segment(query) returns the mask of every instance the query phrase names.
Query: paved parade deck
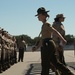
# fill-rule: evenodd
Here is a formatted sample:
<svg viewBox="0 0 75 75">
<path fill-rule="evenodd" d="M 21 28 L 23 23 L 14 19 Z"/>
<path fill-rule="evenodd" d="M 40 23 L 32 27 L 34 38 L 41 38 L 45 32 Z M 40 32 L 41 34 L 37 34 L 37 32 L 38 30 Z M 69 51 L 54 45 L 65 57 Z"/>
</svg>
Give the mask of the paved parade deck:
<svg viewBox="0 0 75 75">
<path fill-rule="evenodd" d="M 41 63 L 40 55 L 40 51 L 36 52 L 25 52 L 24 57 L 24 62 L 19 62 L 13 65 L 8 69 L 2 73 L 0 75 L 40 75 L 41 71 L 41 66 L 40 61 Z M 75 74 L 75 62 L 74 51 L 72 50 L 65 50 L 64 55 L 65 55 L 65 59 L 69 69 Z M 50 69 L 50 75 L 54 75 L 54 71 L 53 73 Z M 17 54 L 18 54 L 18 53 L 17 52 Z"/>
</svg>

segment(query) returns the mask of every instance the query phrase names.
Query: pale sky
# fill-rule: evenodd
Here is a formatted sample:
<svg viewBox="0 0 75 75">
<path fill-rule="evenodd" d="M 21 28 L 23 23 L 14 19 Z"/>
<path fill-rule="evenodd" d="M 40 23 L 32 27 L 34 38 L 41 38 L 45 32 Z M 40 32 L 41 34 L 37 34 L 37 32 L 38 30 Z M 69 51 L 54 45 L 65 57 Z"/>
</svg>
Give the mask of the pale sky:
<svg viewBox="0 0 75 75">
<path fill-rule="evenodd" d="M 64 22 L 63 23 L 64 26 L 66 31 L 66 35 L 69 34 L 74 35 L 75 37 L 75 0 L 0 0 L 0 27 L 4 28 L 6 30 L 12 35 L 19 35 L 24 34 L 30 36 L 32 38 L 36 37 L 40 34 L 39 33 L 41 30 L 42 23 L 39 21 L 38 21 L 37 17 L 34 16 L 37 14 L 37 9 L 40 7 L 44 7 L 47 9 L 45 10 L 50 10 L 50 12 L 48 13 L 50 16 L 49 20 L 48 20 L 50 23 L 51 24 L 53 23 L 54 19 L 57 14 L 63 13 L 66 18 Z"/>
</svg>

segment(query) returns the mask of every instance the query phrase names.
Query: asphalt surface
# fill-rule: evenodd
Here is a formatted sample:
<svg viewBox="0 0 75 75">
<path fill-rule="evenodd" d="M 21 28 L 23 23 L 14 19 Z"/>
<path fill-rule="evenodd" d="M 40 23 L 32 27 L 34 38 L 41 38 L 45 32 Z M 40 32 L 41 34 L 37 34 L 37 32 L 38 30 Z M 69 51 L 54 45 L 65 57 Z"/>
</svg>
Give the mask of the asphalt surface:
<svg viewBox="0 0 75 75">
<path fill-rule="evenodd" d="M 5 71 L 2 73 L 0 75 L 40 75 L 41 71 L 41 65 L 40 61 L 41 63 L 40 55 L 40 51 L 34 52 L 28 52 L 30 51 L 24 53 L 24 62 L 19 62 L 13 65 Z M 74 51 L 72 50 L 65 50 L 64 52 L 65 60 L 68 66 L 67 66 L 75 75 L 75 62 Z M 55 75 L 55 73 L 50 70 L 50 75 Z M 18 57 L 18 53 L 17 51 L 17 55 Z"/>
</svg>

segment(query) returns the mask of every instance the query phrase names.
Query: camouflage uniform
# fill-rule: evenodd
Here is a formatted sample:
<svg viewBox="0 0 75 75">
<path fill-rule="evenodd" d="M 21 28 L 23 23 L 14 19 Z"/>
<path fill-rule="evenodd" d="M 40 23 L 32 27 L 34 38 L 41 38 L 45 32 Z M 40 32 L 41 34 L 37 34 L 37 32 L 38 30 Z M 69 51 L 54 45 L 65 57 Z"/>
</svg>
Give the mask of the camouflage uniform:
<svg viewBox="0 0 75 75">
<path fill-rule="evenodd" d="M 74 40 L 74 57 L 75 55 L 75 38 Z"/>
<path fill-rule="evenodd" d="M 14 47 L 11 47 L 11 44 L 13 44 L 13 40 L 11 38 L 10 34 L 8 34 L 8 32 L 1 28 L 0 30 L 0 73 L 4 71 L 11 66 L 11 62 L 15 63 L 13 62 L 13 58 L 12 57 L 14 57 L 14 53 L 13 52 L 14 51 Z M 12 53 L 13 53 L 13 54 Z"/>
<path fill-rule="evenodd" d="M 2 71 L 2 63 L 1 58 L 2 46 L 2 37 L 0 32 L 0 74 Z"/>
</svg>

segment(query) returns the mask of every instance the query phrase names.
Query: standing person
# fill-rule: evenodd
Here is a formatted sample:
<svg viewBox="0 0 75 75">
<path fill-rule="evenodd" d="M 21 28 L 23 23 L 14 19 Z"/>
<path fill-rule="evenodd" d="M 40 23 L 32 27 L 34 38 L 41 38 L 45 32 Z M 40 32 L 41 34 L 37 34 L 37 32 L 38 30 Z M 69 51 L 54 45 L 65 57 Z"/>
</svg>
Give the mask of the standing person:
<svg viewBox="0 0 75 75">
<path fill-rule="evenodd" d="M 75 55 L 75 37 L 74 39 L 74 57 Z"/>
<path fill-rule="evenodd" d="M 61 23 L 64 22 L 65 17 L 64 16 L 63 14 L 58 14 L 57 14 L 55 19 L 54 17 L 54 21 L 52 26 L 65 38 L 65 29 L 63 24 Z M 53 40 L 54 40 L 56 44 L 59 57 L 60 62 L 61 62 L 65 65 L 66 65 L 64 57 L 63 45 L 62 42 L 59 37 L 54 34 L 53 35 Z"/>
<path fill-rule="evenodd" d="M 17 63 L 17 47 L 16 38 L 13 36 L 12 38 L 14 50 L 14 62 Z"/>
<path fill-rule="evenodd" d="M 66 41 L 57 30 L 52 27 L 51 27 L 50 23 L 47 22 L 47 18 L 49 18 L 48 12 L 50 11 L 45 11 L 47 10 L 43 7 L 40 7 L 37 11 L 37 15 L 35 16 L 38 16 L 38 20 L 42 22 L 43 23 L 41 31 L 41 39 L 38 45 L 32 48 L 32 51 L 34 51 L 38 49 L 40 46 L 41 48 L 41 62 L 42 68 L 41 75 L 49 75 L 50 62 L 51 63 L 56 67 L 54 68 L 56 68 L 61 71 L 63 75 L 73 75 L 75 74 L 71 74 L 73 73 L 64 65 L 57 59 L 56 48 L 56 46 L 54 42 L 51 37 L 52 33 L 55 33 L 58 37 L 59 35 L 59 37 L 63 42 L 64 44 Z"/>
<path fill-rule="evenodd" d="M 20 59 L 22 63 L 23 61 L 24 56 L 24 52 L 26 45 L 26 44 L 22 35 L 21 37 L 18 44 L 19 54 L 18 58 L 18 62 L 20 62 Z"/>
</svg>

